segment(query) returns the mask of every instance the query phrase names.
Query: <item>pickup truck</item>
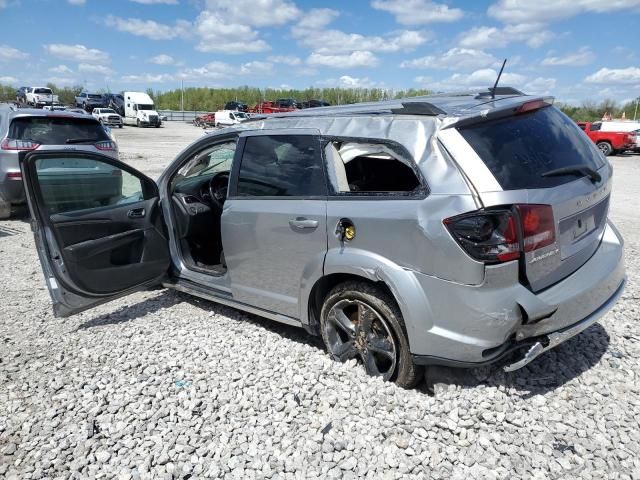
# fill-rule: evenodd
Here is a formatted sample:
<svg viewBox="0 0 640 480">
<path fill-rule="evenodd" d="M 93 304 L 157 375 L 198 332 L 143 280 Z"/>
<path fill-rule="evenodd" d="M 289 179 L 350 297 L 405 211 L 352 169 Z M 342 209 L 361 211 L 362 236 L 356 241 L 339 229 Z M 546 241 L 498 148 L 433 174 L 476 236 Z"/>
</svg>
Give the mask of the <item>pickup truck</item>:
<svg viewBox="0 0 640 480">
<path fill-rule="evenodd" d="M 92 116 L 98 120 L 101 124 L 109 126 L 116 126 L 122 129 L 123 125 L 122 117 L 114 110 L 110 108 L 94 108 L 92 112 Z"/>
<path fill-rule="evenodd" d="M 46 105 L 53 105 L 54 103 L 58 103 L 58 96 L 53 94 L 52 90 L 47 87 L 31 87 L 26 90 L 25 99 L 27 104 L 36 108 L 40 108 Z"/>
<path fill-rule="evenodd" d="M 596 145 L 605 156 L 617 153 L 625 150 L 634 149 L 636 145 L 636 141 L 635 134 L 628 132 L 622 132 L 602 131 L 602 122 L 577 122 L 578 125 Z"/>
<path fill-rule="evenodd" d="M 78 96 L 75 97 L 75 101 L 76 107 L 81 108 L 90 113 L 94 108 L 100 108 L 105 106 L 103 102 L 103 97 L 101 94 L 97 94 L 85 92 L 81 92 Z"/>
</svg>

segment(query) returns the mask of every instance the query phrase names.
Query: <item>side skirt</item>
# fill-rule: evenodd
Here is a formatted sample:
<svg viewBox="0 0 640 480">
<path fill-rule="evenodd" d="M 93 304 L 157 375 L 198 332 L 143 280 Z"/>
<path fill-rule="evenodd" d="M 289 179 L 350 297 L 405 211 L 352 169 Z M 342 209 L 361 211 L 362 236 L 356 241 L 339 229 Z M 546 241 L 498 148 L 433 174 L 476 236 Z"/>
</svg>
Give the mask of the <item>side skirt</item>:
<svg viewBox="0 0 640 480">
<path fill-rule="evenodd" d="M 167 282 L 163 283 L 163 287 L 170 288 L 208 300 L 228 306 L 282 323 L 293 326 L 303 328 L 303 324 L 300 320 L 258 308 L 233 300 L 232 295 L 225 292 L 202 286 L 187 280 L 179 280 L 174 283 Z"/>
</svg>

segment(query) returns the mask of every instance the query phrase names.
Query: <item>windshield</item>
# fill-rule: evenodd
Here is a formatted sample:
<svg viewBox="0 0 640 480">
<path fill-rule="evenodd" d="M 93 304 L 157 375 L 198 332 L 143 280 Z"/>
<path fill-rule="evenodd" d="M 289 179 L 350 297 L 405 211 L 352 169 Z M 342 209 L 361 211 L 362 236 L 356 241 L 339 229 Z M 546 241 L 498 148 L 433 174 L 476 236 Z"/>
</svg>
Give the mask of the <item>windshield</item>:
<svg viewBox="0 0 640 480">
<path fill-rule="evenodd" d="M 86 139 L 111 140 L 99 123 L 99 122 L 91 117 L 86 118 L 64 117 L 20 117 L 13 120 L 9 128 L 8 138 L 15 139 L 32 141 L 41 145 L 65 145 L 68 139 Z"/>
<path fill-rule="evenodd" d="M 558 176 L 542 177 L 543 173 L 565 167 L 581 166 L 596 170 L 604 166 L 604 160 L 595 146 L 573 121 L 554 107 L 550 106 L 525 114 L 483 122 L 459 128 L 461 134 L 484 162 L 504 190 L 552 187 L 573 181 L 577 176 L 570 174 Z"/>
<path fill-rule="evenodd" d="M 52 94 L 52 90 L 48 88 L 37 88 L 33 90 L 35 94 Z"/>
<path fill-rule="evenodd" d="M 109 114 L 113 113 L 113 114 L 117 113 L 112 109 L 102 109 L 101 108 L 100 113 L 105 113 Z"/>
<path fill-rule="evenodd" d="M 98 94 L 89 94 L 88 97 L 92 99 L 97 99 L 101 100 L 102 98 L 102 96 Z"/>
<path fill-rule="evenodd" d="M 137 106 L 138 110 L 153 110 L 154 106 L 149 104 L 138 104 Z"/>
<path fill-rule="evenodd" d="M 250 118 L 243 112 L 235 112 L 234 114 L 236 118 L 240 118 L 245 119 Z"/>
</svg>

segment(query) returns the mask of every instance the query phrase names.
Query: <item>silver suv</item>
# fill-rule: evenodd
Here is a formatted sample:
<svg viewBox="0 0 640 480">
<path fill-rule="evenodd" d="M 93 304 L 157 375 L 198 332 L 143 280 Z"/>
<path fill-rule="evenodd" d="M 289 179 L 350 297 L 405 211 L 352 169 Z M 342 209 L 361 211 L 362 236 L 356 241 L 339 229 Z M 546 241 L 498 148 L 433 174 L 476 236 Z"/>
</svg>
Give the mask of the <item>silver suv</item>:
<svg viewBox="0 0 640 480">
<path fill-rule="evenodd" d="M 503 87 L 495 97 L 479 93 L 424 97 L 275 114 L 205 136 L 183 150 L 156 183 L 125 164 L 98 154 L 58 151 L 23 154 L 23 168 L 41 262 L 57 316 L 67 316 L 146 287 L 160 284 L 320 334 L 331 356 L 339 360 L 360 359 L 368 373 L 407 387 L 416 384 L 424 365 L 478 366 L 510 357 L 506 370 L 514 370 L 595 323 L 616 301 L 624 289 L 623 239 L 607 218 L 611 188 L 612 167 L 578 127 L 545 98 L 528 96 Z M 86 205 L 67 201 L 68 191 L 85 188 L 82 177 L 61 169 L 54 183 L 51 174 L 62 160 L 113 171 L 121 190 L 102 205 L 103 194 L 86 197 Z"/>
<path fill-rule="evenodd" d="M 0 108 L 0 219 L 9 217 L 12 208 L 25 203 L 23 183 L 18 158 L 20 152 L 59 150 L 71 151 L 78 150 L 103 153 L 117 159 L 118 151 L 116 143 L 111 139 L 98 121 L 91 117 L 63 111 L 52 111 L 37 109 L 18 109 L 4 103 Z"/>
</svg>

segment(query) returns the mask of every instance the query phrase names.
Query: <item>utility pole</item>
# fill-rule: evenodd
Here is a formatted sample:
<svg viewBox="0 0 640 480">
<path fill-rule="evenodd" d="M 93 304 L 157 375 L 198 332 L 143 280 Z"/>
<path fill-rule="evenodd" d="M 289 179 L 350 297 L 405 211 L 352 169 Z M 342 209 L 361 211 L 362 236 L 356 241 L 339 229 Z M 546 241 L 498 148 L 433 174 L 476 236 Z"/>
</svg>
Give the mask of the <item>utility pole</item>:
<svg viewBox="0 0 640 480">
<path fill-rule="evenodd" d="M 184 111 L 184 82 L 185 81 L 181 80 L 181 111 Z"/>
<path fill-rule="evenodd" d="M 638 105 L 640 102 L 640 97 L 636 98 L 636 103 L 635 107 L 633 120 L 634 120 L 635 122 L 638 109 Z"/>
</svg>

